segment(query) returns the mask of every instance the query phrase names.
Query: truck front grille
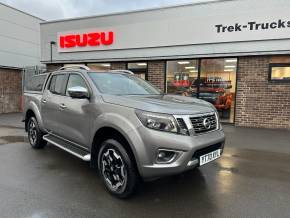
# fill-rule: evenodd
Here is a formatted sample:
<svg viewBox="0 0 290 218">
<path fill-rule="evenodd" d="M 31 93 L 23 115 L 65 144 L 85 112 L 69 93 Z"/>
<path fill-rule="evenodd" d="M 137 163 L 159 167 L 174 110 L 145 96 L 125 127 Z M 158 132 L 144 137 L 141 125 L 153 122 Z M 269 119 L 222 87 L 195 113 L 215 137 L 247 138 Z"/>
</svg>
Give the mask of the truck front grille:
<svg viewBox="0 0 290 218">
<path fill-rule="evenodd" d="M 181 118 L 177 118 L 177 120 L 178 124 L 181 129 L 187 129 L 187 127 L 183 119 Z"/>
<path fill-rule="evenodd" d="M 211 113 L 213 114 L 207 114 L 195 117 L 190 117 L 190 120 L 194 130 L 196 134 L 205 133 L 217 129 L 217 121 L 215 113 Z"/>
</svg>

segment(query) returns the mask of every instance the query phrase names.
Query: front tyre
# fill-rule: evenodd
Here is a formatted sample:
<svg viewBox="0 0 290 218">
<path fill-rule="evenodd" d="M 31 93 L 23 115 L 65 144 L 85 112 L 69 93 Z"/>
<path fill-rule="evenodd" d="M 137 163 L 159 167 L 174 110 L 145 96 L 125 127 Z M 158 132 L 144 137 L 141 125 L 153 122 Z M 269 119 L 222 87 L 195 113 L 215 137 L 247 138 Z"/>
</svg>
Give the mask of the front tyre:
<svg viewBox="0 0 290 218">
<path fill-rule="evenodd" d="M 138 174 L 136 168 L 132 159 L 128 153 L 120 143 L 114 139 L 108 139 L 103 142 L 101 146 L 100 151 L 98 155 L 98 166 L 99 172 L 108 191 L 115 196 L 119 198 L 126 198 L 130 196 L 135 190 L 138 184 Z"/>
<path fill-rule="evenodd" d="M 36 149 L 40 149 L 45 147 L 47 143 L 42 137 L 43 137 L 43 134 L 39 127 L 38 123 L 35 117 L 30 117 L 27 124 L 28 138 L 29 142 L 32 147 L 32 148 Z"/>
</svg>

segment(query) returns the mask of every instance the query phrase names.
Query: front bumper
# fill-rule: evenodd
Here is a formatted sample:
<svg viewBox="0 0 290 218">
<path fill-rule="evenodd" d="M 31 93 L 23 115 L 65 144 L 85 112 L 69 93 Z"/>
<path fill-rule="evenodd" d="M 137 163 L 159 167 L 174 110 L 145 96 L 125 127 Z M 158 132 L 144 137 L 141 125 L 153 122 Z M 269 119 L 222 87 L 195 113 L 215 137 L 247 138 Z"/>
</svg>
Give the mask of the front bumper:
<svg viewBox="0 0 290 218">
<path fill-rule="evenodd" d="M 141 175 L 144 179 L 148 179 L 158 177 L 176 174 L 180 173 L 193 168 L 199 165 L 199 160 L 194 156 L 195 152 L 201 149 L 211 146 L 215 145 L 216 147 L 218 144 L 223 151 L 225 140 L 225 136 L 223 130 L 217 130 L 203 134 L 194 136 L 175 135 L 175 134 L 157 131 L 148 129 L 149 128 L 141 127 L 138 130 L 144 143 L 145 147 L 144 152 L 139 159 L 139 170 Z M 176 160 L 171 163 L 167 164 L 156 164 L 156 158 L 158 149 L 165 149 L 179 151 L 180 153 Z"/>
</svg>

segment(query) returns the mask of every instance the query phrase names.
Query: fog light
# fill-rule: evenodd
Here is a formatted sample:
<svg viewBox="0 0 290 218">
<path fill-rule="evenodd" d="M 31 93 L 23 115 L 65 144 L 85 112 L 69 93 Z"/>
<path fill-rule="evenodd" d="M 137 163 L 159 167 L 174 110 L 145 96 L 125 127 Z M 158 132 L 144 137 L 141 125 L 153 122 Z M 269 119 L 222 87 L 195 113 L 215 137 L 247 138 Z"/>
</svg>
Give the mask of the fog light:
<svg viewBox="0 0 290 218">
<path fill-rule="evenodd" d="M 159 151 L 158 149 L 158 152 L 156 162 L 159 163 L 170 163 L 175 160 L 176 156 L 177 156 L 177 152 L 169 150 L 160 149 Z"/>
</svg>

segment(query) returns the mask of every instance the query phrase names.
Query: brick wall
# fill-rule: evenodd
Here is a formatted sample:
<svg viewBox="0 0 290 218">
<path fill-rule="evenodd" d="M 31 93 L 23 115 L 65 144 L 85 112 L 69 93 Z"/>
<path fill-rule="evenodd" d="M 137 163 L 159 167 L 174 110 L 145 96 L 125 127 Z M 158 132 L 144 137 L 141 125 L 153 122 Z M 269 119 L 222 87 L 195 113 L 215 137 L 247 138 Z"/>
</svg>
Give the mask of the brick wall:
<svg viewBox="0 0 290 218">
<path fill-rule="evenodd" d="M 10 69 L 0 68 L 0 113 L 20 112 L 21 111 L 22 99 L 22 75 L 21 70 Z"/>
<path fill-rule="evenodd" d="M 111 69 L 114 70 L 118 70 L 123 69 L 121 70 L 126 70 L 126 63 L 124 62 L 112 62 L 111 65 Z"/>
<path fill-rule="evenodd" d="M 269 63 L 271 62 L 272 58 L 268 56 L 258 57 L 243 57 L 239 58 L 239 69 L 237 83 L 236 113 L 236 125 L 239 126 L 253 127 L 274 128 L 286 128 L 290 129 L 290 84 L 280 84 L 268 82 Z"/>
<path fill-rule="evenodd" d="M 148 64 L 148 81 L 160 89 L 160 90 L 164 91 L 165 75 L 165 70 L 166 62 L 164 61 L 149 61 Z"/>
</svg>

